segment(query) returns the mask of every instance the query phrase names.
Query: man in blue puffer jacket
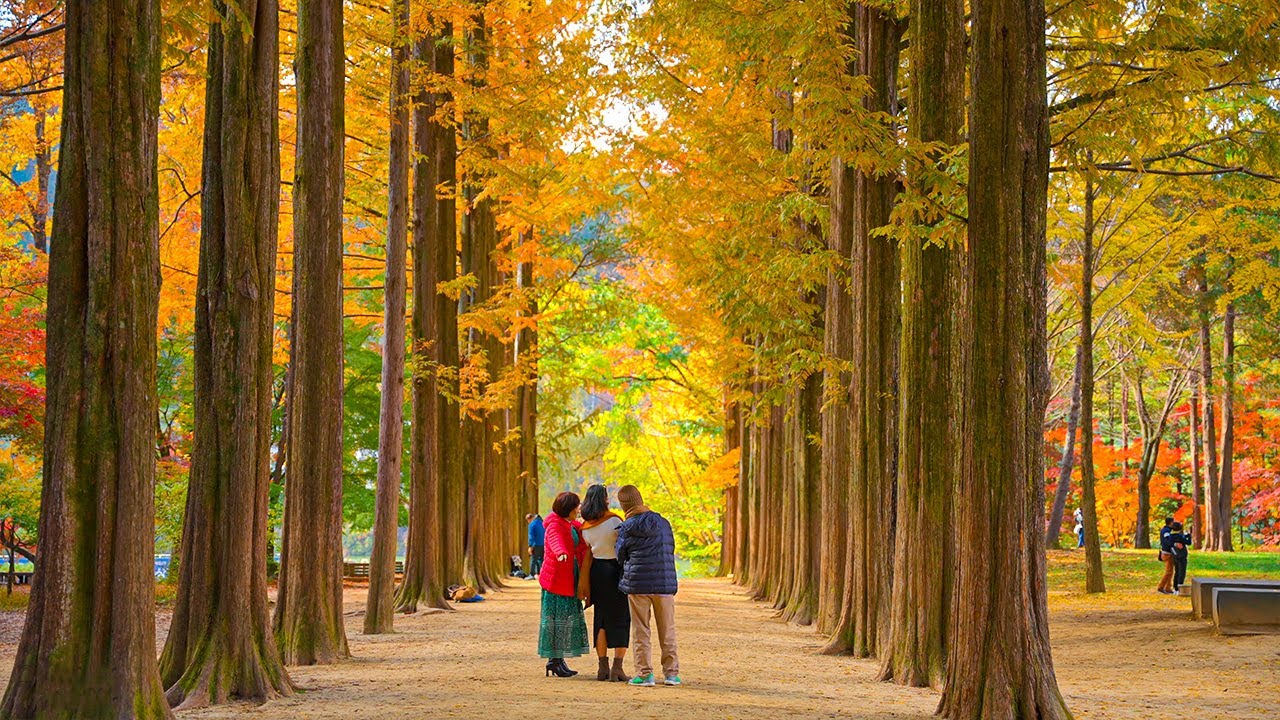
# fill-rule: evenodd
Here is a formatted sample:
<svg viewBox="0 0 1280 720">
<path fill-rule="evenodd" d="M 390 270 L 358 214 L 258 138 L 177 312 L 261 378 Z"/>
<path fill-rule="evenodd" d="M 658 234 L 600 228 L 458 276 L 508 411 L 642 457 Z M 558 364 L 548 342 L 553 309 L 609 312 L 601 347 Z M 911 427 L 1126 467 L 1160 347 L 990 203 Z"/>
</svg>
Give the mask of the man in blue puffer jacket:
<svg viewBox="0 0 1280 720">
<path fill-rule="evenodd" d="M 652 670 L 650 616 L 655 620 L 662 653 L 661 659 L 665 686 L 681 685 L 675 631 L 675 596 L 678 586 L 675 564 L 675 544 L 671 525 L 664 517 L 645 506 L 640 492 L 631 484 L 618 489 L 618 501 L 626 515 L 626 520 L 619 526 L 616 544 L 617 557 L 623 568 L 619 589 L 628 595 L 634 638 L 635 677 L 629 682 L 634 686 L 651 687 L 656 684 Z"/>
</svg>

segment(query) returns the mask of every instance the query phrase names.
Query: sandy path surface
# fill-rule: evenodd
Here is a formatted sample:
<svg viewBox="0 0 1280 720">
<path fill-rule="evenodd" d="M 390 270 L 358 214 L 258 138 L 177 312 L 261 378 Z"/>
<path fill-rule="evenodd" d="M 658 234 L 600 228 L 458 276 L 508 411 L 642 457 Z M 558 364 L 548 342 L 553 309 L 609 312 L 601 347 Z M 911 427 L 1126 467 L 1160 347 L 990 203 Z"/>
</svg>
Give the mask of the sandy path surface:
<svg viewBox="0 0 1280 720">
<path fill-rule="evenodd" d="M 594 681 L 594 657 L 569 661 L 582 674 L 572 679 L 544 678 L 543 663 L 535 655 L 539 594 L 533 582 L 522 582 L 482 603 L 461 606 L 457 612 L 397 617 L 397 634 L 373 637 L 360 635 L 364 589 L 347 590 L 347 626 L 354 659 L 338 665 L 290 670 L 302 693 L 261 706 L 243 704 L 179 713 L 181 718 L 339 719 L 464 717 L 497 720 L 553 716 L 652 718 L 667 720 L 800 717 L 929 718 L 936 705 L 937 693 L 874 682 L 876 662 L 818 656 L 819 639 L 809 630 L 775 621 L 769 608 L 751 601 L 743 590 L 719 580 L 684 580 L 677 610 L 684 687 L 643 689 Z M 1145 718 L 1158 717 L 1258 719 L 1280 717 L 1280 642 L 1274 637 L 1219 638 L 1208 624 L 1189 619 L 1189 599 L 1113 594 L 1103 598 L 1051 597 L 1053 647 L 1061 688 L 1077 718 Z M 0 614 L 0 677 L 8 677 L 21 620 L 20 613 Z M 167 628 L 168 616 L 157 618 L 160 632 Z"/>
</svg>

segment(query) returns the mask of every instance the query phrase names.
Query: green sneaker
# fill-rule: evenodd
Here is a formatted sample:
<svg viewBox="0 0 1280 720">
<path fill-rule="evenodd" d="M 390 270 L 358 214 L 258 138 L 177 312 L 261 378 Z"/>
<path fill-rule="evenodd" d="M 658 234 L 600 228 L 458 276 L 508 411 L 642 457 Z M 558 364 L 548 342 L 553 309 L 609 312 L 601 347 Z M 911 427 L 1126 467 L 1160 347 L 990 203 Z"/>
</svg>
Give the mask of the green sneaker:
<svg viewBox="0 0 1280 720">
<path fill-rule="evenodd" d="M 682 683 L 681 679 L 677 674 L 672 676 L 667 676 L 664 681 L 665 686 L 680 686 Z"/>
<path fill-rule="evenodd" d="M 634 677 L 629 682 L 630 685 L 636 687 L 654 687 L 656 684 L 654 679 L 654 675 L 651 673 L 646 675 Z"/>
</svg>

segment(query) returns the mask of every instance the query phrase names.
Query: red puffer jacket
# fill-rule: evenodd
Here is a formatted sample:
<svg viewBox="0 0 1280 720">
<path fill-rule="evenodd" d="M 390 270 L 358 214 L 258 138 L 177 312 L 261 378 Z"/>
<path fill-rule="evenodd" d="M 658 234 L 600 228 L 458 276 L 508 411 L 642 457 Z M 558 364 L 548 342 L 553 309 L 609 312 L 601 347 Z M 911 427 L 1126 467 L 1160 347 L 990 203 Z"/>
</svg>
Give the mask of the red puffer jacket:
<svg viewBox="0 0 1280 720">
<path fill-rule="evenodd" d="M 554 594 L 569 597 L 576 597 L 575 570 L 585 558 L 588 547 L 581 539 L 581 525 L 575 521 L 571 523 L 553 512 L 548 515 L 545 521 L 545 559 L 539 578 L 541 587 Z M 573 530 L 577 530 L 578 542 L 574 542 Z M 568 556 L 562 561 L 556 559 L 562 555 Z"/>
</svg>

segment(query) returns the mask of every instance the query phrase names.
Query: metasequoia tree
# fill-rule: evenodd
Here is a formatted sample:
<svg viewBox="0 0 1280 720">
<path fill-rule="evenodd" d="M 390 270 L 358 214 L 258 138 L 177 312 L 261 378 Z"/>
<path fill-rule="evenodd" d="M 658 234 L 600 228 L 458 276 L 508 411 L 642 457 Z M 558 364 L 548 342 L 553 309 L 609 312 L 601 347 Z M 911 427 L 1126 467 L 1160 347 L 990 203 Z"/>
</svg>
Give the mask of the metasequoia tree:
<svg viewBox="0 0 1280 720">
<path fill-rule="evenodd" d="M 894 174 L 886 170 L 860 170 L 855 177 L 854 193 L 839 197 L 852 203 L 852 276 L 853 365 L 851 392 L 852 422 L 850 433 L 852 469 L 848 505 L 850 527 L 846 534 L 845 572 L 841 613 L 826 652 L 851 652 L 860 658 L 876 655 L 887 636 L 894 553 L 894 505 L 897 459 L 897 387 L 900 292 L 898 252 L 893 242 L 872 232 L 888 224 L 899 188 Z M 905 24 L 878 10 L 859 3 L 852 6 L 858 74 L 866 77 L 870 87 L 863 104 L 870 111 L 892 114 L 897 106 L 896 84 L 899 54 L 898 45 Z"/>
<path fill-rule="evenodd" d="M 206 96 L 199 277 L 195 315 L 194 442 L 181 551 L 179 583 L 173 619 L 159 666 L 170 704 L 191 707 L 237 699 L 264 700 L 293 692 L 283 666 L 268 614 L 266 573 L 273 371 L 272 362 L 279 185 L 278 90 L 278 6 L 274 0 L 241 3 L 235 11 L 219 1 L 216 20 L 210 26 Z"/>
<path fill-rule="evenodd" d="M 955 393 L 951 379 L 953 326 L 951 314 L 956 303 L 960 247 L 939 246 L 922 238 L 910 238 L 901 245 L 902 295 L 899 388 L 898 466 L 895 547 L 889 632 L 882 657 L 882 678 L 913 686 L 942 685 L 951 587 L 953 543 L 935 541 L 951 524 L 953 439 L 950 406 Z M 912 140 L 952 147 L 963 141 L 965 55 L 964 0 L 914 0 L 911 9 L 911 39 L 908 50 L 913 68 L 909 133 Z M 923 168 L 913 190 L 926 195 L 932 188 Z M 947 221 L 947 217 L 929 218 L 936 227 Z"/>
<path fill-rule="evenodd" d="M 390 131 L 386 260 L 384 299 L 383 357 L 375 513 L 364 632 L 370 634 L 391 632 L 393 625 L 393 596 L 399 521 L 404 420 L 403 415 L 405 355 L 406 253 L 409 196 L 410 130 L 409 58 L 410 54 L 409 25 L 410 13 L 409 0 L 395 0 L 391 11 L 393 26 L 390 101 Z"/>
<path fill-rule="evenodd" d="M 1048 153 L 1045 59 L 1045 5 L 1034 0 L 973 0 L 972 11 L 968 212 L 968 252 L 963 256 L 966 281 L 964 344 L 969 349 L 962 367 L 963 431 L 955 451 L 959 456 L 955 512 L 956 584 L 966 591 L 964 602 L 953 603 L 944 689 L 938 712 L 944 717 L 964 720 L 1018 718 L 1061 719 L 1071 717 L 1056 684 L 1049 644 L 1044 546 L 1043 418 L 1048 389 L 1045 324 L 1046 273 L 1045 254 Z"/>
<path fill-rule="evenodd" d="M 837 258 L 828 274 L 824 315 L 824 353 L 829 360 L 825 374 L 821 426 L 820 504 L 825 521 L 820 524 L 819 570 L 822 581 L 817 591 L 817 631 L 825 635 L 833 633 L 840 619 L 844 590 L 848 525 L 848 494 L 852 453 L 849 429 L 853 423 L 854 414 L 850 395 L 855 347 L 853 331 L 853 301 L 848 274 L 853 245 L 853 193 L 856 182 L 856 168 L 836 157 L 832 163 L 832 175 L 830 187 L 831 225 L 828 236 L 828 248 Z"/>
<path fill-rule="evenodd" d="M 1095 188 L 1092 176 L 1086 176 L 1081 264 L 1080 306 L 1081 310 L 1078 357 L 1078 369 L 1080 380 L 1079 399 L 1081 442 L 1081 507 L 1085 537 L 1086 593 L 1105 592 L 1105 586 L 1098 529 L 1093 454 L 1093 437 L 1095 372 L 1094 349 L 1094 284 Z"/>
<path fill-rule="evenodd" d="M 1205 544 L 1205 550 L 1230 551 L 1234 549 L 1231 535 L 1233 499 L 1233 470 L 1235 367 L 1235 325 L 1236 311 L 1233 303 L 1228 302 L 1225 309 L 1223 324 L 1223 354 L 1222 421 L 1221 442 L 1219 453 L 1220 467 L 1217 475 L 1216 491 L 1211 499 L 1210 509 L 1213 514 L 1209 535 Z"/>
<path fill-rule="evenodd" d="M 158 230 L 157 135 L 160 88 L 160 11 L 154 0 L 117 0 L 97 3 L 73 2 L 66 7 L 63 107 L 59 167 L 50 246 L 46 346 L 46 402 L 41 511 L 39 520 L 40 562 L 12 672 L 0 709 L 0 718 L 68 717 L 171 718 L 156 663 L 153 583 L 157 320 L 160 283 Z"/>
<path fill-rule="evenodd" d="M 295 68 L 298 90 L 296 167 L 294 185 L 294 244 L 290 372 L 288 394 L 289 468 L 285 488 L 282 556 L 274 628 L 286 664 L 330 663 L 349 655 L 342 614 L 342 430 L 343 414 L 342 240 L 343 214 L 344 67 L 342 3 L 338 0 L 299 0 Z"/>
<path fill-rule="evenodd" d="M 444 22 L 435 35 L 422 36 L 414 46 L 419 67 L 430 69 L 441 85 L 434 93 L 421 78 L 414 111 L 414 262 L 415 274 L 412 331 L 413 343 L 410 508 L 404 579 L 397 596 L 397 606 L 403 612 L 414 612 L 421 601 L 432 607 L 447 607 L 444 594 L 447 583 L 462 577 L 463 557 L 464 490 L 461 473 L 460 418 L 456 387 L 440 374 L 458 368 L 457 304 L 438 290 L 438 285 L 456 279 L 456 212 L 453 188 L 456 183 L 456 140 L 453 125 L 443 122 L 452 102 L 446 84 L 452 80 L 454 61 L 452 25 Z"/>
<path fill-rule="evenodd" d="M 489 146 L 489 122 L 484 110 L 470 106 L 464 116 L 463 137 L 476 154 L 463 185 L 467 206 L 462 229 L 462 273 L 474 276 L 474 286 L 464 306 L 468 313 L 466 365 L 471 402 L 463 426 L 464 463 L 462 476 L 468 480 L 463 578 L 478 590 L 501 587 L 508 558 L 520 548 L 510 546 L 512 523 L 518 527 L 504 444 L 506 437 L 506 415 L 489 392 L 506 367 L 501 325 L 489 313 L 504 280 L 498 266 L 499 239 L 496 199 L 483 191 L 493 171 L 485 164 L 495 156 L 495 149 Z M 483 92 L 487 86 L 491 47 L 486 14 L 491 6 L 482 2 L 473 16 L 466 38 L 469 79 L 475 91 Z"/>
</svg>

